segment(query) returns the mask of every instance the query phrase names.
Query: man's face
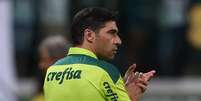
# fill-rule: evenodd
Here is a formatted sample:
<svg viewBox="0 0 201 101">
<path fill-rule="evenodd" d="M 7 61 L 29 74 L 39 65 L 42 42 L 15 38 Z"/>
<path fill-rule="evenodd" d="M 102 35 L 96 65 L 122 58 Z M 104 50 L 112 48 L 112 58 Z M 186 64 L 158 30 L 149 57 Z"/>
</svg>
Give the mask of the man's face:
<svg viewBox="0 0 201 101">
<path fill-rule="evenodd" d="M 94 41 L 95 45 L 94 44 L 95 48 L 96 54 L 99 58 L 107 59 L 105 60 L 110 60 L 114 58 L 115 54 L 117 53 L 118 45 L 122 44 L 121 43 L 121 40 L 118 35 L 118 29 L 115 21 L 110 21 L 106 22 L 104 27 L 100 29 L 98 33 L 96 33 L 95 42 Z"/>
</svg>

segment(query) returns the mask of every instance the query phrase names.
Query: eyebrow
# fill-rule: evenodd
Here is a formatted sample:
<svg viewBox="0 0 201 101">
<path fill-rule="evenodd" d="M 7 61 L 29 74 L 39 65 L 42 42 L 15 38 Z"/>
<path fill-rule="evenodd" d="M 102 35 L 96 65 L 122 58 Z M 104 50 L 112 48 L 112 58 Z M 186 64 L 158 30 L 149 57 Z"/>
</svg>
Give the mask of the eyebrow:
<svg viewBox="0 0 201 101">
<path fill-rule="evenodd" d="M 107 32 L 109 33 L 118 33 L 118 30 L 114 29 L 112 29 Z"/>
</svg>

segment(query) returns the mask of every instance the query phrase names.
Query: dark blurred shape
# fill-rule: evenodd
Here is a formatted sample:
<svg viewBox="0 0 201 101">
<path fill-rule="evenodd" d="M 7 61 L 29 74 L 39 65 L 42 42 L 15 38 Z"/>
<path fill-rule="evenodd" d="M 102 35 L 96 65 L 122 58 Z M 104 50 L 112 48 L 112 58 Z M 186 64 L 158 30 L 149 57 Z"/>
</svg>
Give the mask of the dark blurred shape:
<svg viewBox="0 0 201 101">
<path fill-rule="evenodd" d="M 156 55 L 155 57 L 156 52 L 156 48 L 157 22 L 156 24 L 157 9 L 159 2 L 153 2 L 149 0 L 123 0 L 125 1 L 120 1 L 120 30 L 122 29 L 122 33 L 123 45 L 125 51 L 123 52 L 126 57 L 125 62 L 128 62 L 128 64 L 136 63 L 138 67 L 138 65 L 147 65 L 151 64 L 155 65 L 156 63 Z M 137 69 L 141 71 L 146 71 L 152 69 L 156 69 L 156 66 L 155 68 L 143 67 L 145 66 L 142 67 Z M 127 68 L 123 67 L 125 68 L 124 70 Z"/>
</svg>

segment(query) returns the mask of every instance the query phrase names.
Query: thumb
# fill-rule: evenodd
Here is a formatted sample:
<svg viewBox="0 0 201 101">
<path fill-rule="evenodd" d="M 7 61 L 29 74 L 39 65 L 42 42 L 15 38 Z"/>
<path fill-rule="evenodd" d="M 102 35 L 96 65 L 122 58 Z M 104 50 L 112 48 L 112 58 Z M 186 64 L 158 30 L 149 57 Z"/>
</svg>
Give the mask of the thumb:
<svg viewBox="0 0 201 101">
<path fill-rule="evenodd" d="M 132 64 L 128 69 L 125 74 L 124 79 L 125 82 L 129 76 L 133 73 L 134 73 L 134 72 L 136 68 L 136 64 Z"/>
</svg>

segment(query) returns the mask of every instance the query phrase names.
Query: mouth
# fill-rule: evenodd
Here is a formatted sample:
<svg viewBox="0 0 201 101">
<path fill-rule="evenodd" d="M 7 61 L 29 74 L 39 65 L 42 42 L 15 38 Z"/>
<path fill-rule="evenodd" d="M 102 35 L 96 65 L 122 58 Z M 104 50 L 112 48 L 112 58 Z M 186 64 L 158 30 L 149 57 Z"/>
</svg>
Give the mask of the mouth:
<svg viewBox="0 0 201 101">
<path fill-rule="evenodd" d="M 116 54 L 118 49 L 116 47 L 114 50 L 113 48 L 113 53 Z"/>
<path fill-rule="evenodd" d="M 117 51 L 113 51 L 114 54 L 117 54 Z"/>
</svg>

